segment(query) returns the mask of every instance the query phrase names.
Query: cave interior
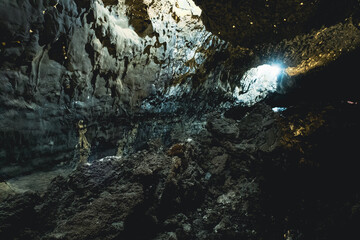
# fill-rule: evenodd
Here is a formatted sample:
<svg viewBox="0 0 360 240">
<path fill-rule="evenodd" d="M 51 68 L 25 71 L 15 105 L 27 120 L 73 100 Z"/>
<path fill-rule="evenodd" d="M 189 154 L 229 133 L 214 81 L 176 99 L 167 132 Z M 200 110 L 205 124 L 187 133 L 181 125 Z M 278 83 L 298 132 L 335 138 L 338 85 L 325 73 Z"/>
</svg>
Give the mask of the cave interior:
<svg viewBox="0 0 360 240">
<path fill-rule="evenodd" d="M 0 239 L 48 240 L 63 239 L 145 239 L 163 240 L 212 239 L 297 240 L 360 239 L 360 208 L 359 140 L 360 134 L 360 91 L 358 66 L 360 57 L 360 0 L 58 0 L 0 0 Z"/>
</svg>

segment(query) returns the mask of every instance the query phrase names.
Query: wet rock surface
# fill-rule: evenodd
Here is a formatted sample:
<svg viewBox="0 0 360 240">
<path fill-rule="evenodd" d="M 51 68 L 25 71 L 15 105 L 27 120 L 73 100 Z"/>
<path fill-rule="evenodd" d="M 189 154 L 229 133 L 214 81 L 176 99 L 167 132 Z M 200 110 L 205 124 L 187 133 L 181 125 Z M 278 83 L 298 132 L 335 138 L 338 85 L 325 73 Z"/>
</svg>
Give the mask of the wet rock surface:
<svg viewBox="0 0 360 240">
<path fill-rule="evenodd" d="M 11 195 L 0 203 L 0 236 L 4 239 L 229 239 L 331 239 L 360 236 L 356 227 L 359 223 L 359 193 L 353 186 L 360 180 L 355 167 L 358 150 L 353 137 L 359 136 L 359 106 L 340 102 L 332 105 L 298 106 L 276 114 L 269 105 L 259 103 L 240 117 L 227 118 L 215 113 L 207 119 L 206 129 L 187 140 L 162 149 L 154 142 L 145 149 L 125 157 L 107 157 L 77 168 L 67 177 L 60 176 L 53 179 L 46 192 L 40 195 L 35 192 Z"/>
</svg>

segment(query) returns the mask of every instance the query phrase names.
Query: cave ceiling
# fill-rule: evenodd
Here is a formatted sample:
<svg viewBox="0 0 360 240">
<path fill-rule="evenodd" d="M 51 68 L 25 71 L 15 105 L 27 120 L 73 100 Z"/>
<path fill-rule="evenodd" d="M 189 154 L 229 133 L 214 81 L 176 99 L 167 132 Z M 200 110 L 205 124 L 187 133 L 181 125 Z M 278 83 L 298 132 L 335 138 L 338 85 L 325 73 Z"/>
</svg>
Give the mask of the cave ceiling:
<svg viewBox="0 0 360 240">
<path fill-rule="evenodd" d="M 202 19 L 208 30 L 226 40 L 238 45 L 249 47 L 260 44 L 278 42 L 284 39 L 290 39 L 298 35 L 301 35 L 324 26 L 328 27 L 336 24 L 348 18 L 352 17 L 356 18 L 359 13 L 359 5 L 357 0 L 346 0 L 342 1 L 334 0 L 245 0 L 241 1 L 233 0 L 220 0 L 216 1 L 208 0 L 194 0 L 199 7 L 203 10 Z"/>
</svg>

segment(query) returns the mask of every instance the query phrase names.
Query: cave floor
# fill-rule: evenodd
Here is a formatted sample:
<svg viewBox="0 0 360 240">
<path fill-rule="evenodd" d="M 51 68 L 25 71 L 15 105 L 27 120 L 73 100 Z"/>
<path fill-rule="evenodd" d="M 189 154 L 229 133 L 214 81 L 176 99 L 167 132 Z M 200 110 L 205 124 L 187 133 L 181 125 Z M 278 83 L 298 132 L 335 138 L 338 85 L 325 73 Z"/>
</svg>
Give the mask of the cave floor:
<svg viewBox="0 0 360 240">
<path fill-rule="evenodd" d="M 46 191 L 50 183 L 55 177 L 60 176 L 67 177 L 73 170 L 72 168 L 66 167 L 64 168 L 60 168 L 49 171 L 42 171 L 44 172 L 39 171 L 31 174 L 9 179 L 1 183 L 0 184 L 0 196 L 1 196 L 0 200 L 10 195 L 21 194 L 29 191 L 34 192 L 38 192 L 36 193 L 42 194 Z"/>
<path fill-rule="evenodd" d="M 167 148 L 153 145 L 148 148 L 123 157 L 109 156 L 72 169 L 63 169 L 45 173 L 41 172 L 11 180 L 1 186 L 5 192 L 16 191 L 0 201 L 0 236 L 4 239 L 197 239 L 338 239 L 342 237 L 360 236 L 356 227 L 360 222 L 360 193 L 358 188 L 359 176 L 355 164 L 359 149 L 355 140 L 359 133 L 358 105 L 345 102 L 333 104 L 319 104 L 291 107 L 282 112 L 274 112 L 271 106 L 261 103 L 237 115 L 233 112 L 223 115 L 216 113 L 208 115 L 205 129 L 183 142 L 179 142 Z"/>
</svg>

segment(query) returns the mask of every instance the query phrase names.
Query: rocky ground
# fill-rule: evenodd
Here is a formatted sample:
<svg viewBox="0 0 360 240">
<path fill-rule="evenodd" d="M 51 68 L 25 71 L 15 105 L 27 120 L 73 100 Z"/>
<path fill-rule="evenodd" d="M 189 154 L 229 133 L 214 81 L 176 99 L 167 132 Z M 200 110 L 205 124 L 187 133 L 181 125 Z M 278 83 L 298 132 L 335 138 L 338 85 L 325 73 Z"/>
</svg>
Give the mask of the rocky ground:
<svg viewBox="0 0 360 240">
<path fill-rule="evenodd" d="M 274 113 L 269 105 L 262 103 L 235 115 L 231 111 L 224 115 L 213 113 L 208 116 L 205 130 L 168 148 L 163 147 L 156 141 L 149 143 L 148 148 L 126 157 L 106 157 L 78 167 L 68 176 L 56 176 L 44 193 L 31 191 L 10 195 L 0 203 L 0 239 L 300 239 L 355 239 L 359 234 L 357 227 L 360 222 L 360 192 L 356 185 L 359 180 L 359 175 L 355 165 L 358 154 L 357 139 L 360 129 L 358 112 L 360 106 L 343 102 L 330 104 L 290 107 L 286 111 Z"/>
</svg>

